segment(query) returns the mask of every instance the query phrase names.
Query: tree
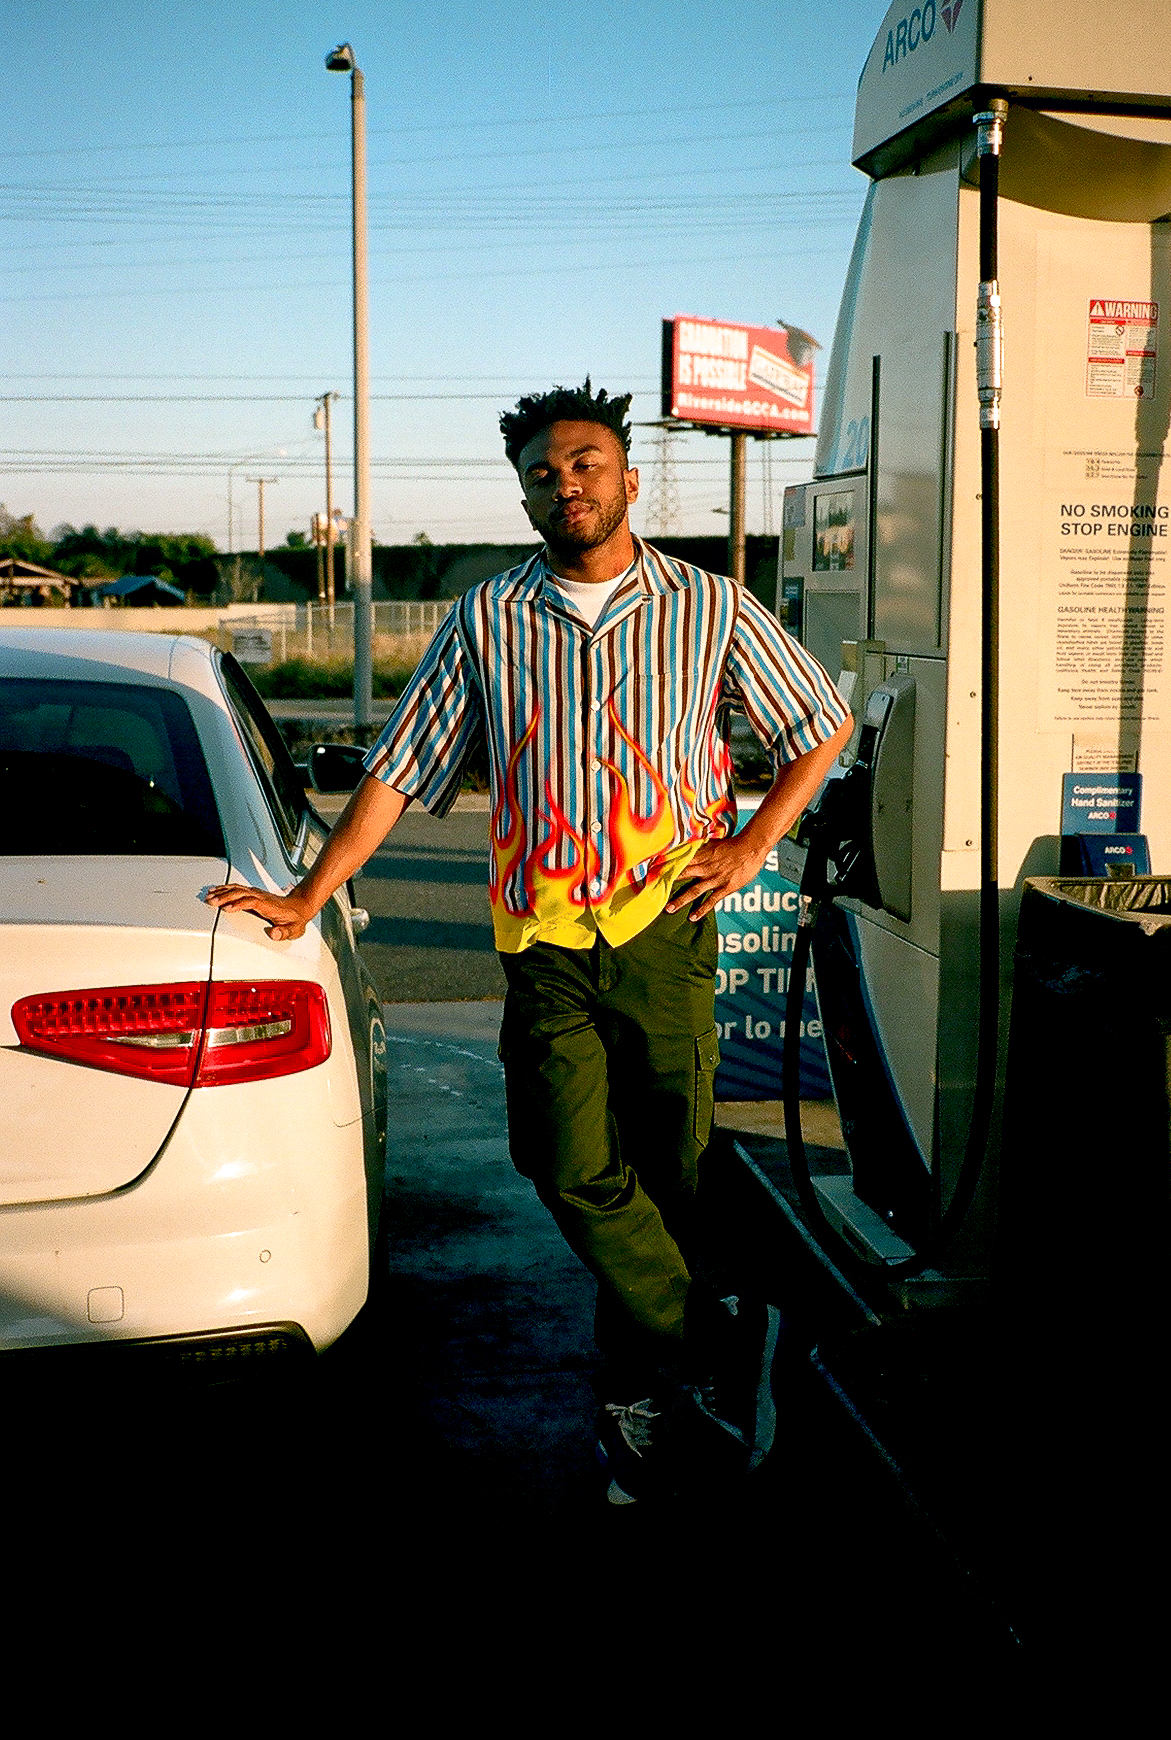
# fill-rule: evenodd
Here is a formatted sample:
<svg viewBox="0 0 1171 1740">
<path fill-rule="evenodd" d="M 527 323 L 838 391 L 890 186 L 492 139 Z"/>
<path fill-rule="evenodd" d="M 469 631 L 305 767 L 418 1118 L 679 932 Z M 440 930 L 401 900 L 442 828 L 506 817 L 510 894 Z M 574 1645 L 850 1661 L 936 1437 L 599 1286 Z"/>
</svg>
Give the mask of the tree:
<svg viewBox="0 0 1171 1740">
<path fill-rule="evenodd" d="M 10 556 L 45 565 L 53 554 L 53 548 L 37 525 L 33 513 L 18 517 L 11 514 L 4 505 L 0 503 L 0 555 Z"/>
<path fill-rule="evenodd" d="M 294 549 L 304 549 L 308 547 L 308 541 L 304 533 L 296 530 L 292 530 L 287 533 L 286 542 L 287 547 Z"/>
<path fill-rule="evenodd" d="M 166 573 L 183 590 L 209 594 L 217 584 L 215 541 L 205 534 L 179 533 L 158 534 L 107 527 L 103 532 L 91 523 L 80 529 L 67 524 L 58 528 L 52 554 L 59 571 L 85 580 L 97 580 L 131 574 L 138 575 Z"/>
<path fill-rule="evenodd" d="M 225 604 L 257 601 L 263 586 L 264 566 L 254 558 L 237 555 L 219 558 L 215 565 L 219 573 L 214 598 L 215 604 Z"/>
</svg>

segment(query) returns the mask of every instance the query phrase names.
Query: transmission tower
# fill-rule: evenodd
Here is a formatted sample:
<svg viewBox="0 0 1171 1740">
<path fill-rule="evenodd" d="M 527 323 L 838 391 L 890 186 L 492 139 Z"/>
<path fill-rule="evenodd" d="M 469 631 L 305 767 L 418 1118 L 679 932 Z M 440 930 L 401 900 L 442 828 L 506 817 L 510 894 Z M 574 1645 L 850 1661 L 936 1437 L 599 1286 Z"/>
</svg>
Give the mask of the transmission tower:
<svg viewBox="0 0 1171 1740">
<path fill-rule="evenodd" d="M 675 426 L 670 420 L 665 419 L 652 425 L 655 431 L 655 444 L 653 468 L 646 510 L 648 534 L 653 537 L 671 536 L 677 532 L 681 508 L 674 463 L 674 440 L 677 433 Z"/>
</svg>

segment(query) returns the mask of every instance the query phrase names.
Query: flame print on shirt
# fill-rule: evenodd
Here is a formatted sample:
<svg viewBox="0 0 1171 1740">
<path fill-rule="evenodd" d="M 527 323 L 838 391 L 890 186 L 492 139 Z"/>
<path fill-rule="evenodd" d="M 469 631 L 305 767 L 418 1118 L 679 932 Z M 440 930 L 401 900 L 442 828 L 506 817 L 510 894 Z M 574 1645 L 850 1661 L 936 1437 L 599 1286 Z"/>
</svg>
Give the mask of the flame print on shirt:
<svg viewBox="0 0 1171 1740">
<path fill-rule="evenodd" d="M 687 810 L 697 818 L 703 840 L 721 839 L 734 832 L 737 814 L 733 793 L 733 762 L 729 744 L 716 726 L 713 712 L 709 732 L 708 758 L 713 777 L 713 785 L 720 794 L 705 806 L 699 802 L 697 791 L 690 783 L 685 771 L 681 777 L 681 785 Z"/>
<path fill-rule="evenodd" d="M 502 901 L 505 887 L 525 858 L 527 839 L 516 783 L 516 771 L 520 760 L 536 733 L 539 715 L 539 709 L 510 755 L 502 789 L 492 812 L 491 827 L 492 858 L 489 869 L 489 891 L 493 907 Z M 502 829 L 502 819 L 506 808 L 510 817 L 507 827 Z"/>
<path fill-rule="evenodd" d="M 608 817 L 608 833 L 611 861 L 611 876 L 596 898 L 598 903 L 605 903 L 623 884 L 634 880 L 633 871 L 643 869 L 639 880 L 645 883 L 653 879 L 659 856 L 665 853 L 675 840 L 675 821 L 669 807 L 667 788 L 648 758 L 623 725 L 612 699 L 608 708 L 611 725 L 626 744 L 634 760 L 646 775 L 655 796 L 649 814 L 642 818 L 635 813 L 627 784 L 617 766 L 609 761 L 602 762 L 611 779 L 611 798 Z"/>
<path fill-rule="evenodd" d="M 643 885 L 653 880 L 676 836 L 676 823 L 670 809 L 666 785 L 643 750 L 624 727 L 612 700 L 608 708 L 610 723 L 649 782 L 654 799 L 646 816 L 636 812 L 626 779 L 614 761 L 602 761 L 611 787 L 606 821 L 610 871 L 604 883 L 599 881 L 603 861 L 592 839 L 575 829 L 546 783 L 545 804 L 537 819 L 544 832 L 539 844 L 531 845 L 526 831 L 517 778 L 518 766 L 538 730 L 539 709 L 510 755 L 502 790 L 492 813 L 490 893 L 494 908 L 505 908 L 505 889 L 523 866 L 524 905 L 509 908 L 515 916 L 538 916 L 543 926 L 580 918 L 587 905 L 587 888 L 593 884 L 588 903 L 601 908 L 624 886 L 636 881 Z"/>
</svg>

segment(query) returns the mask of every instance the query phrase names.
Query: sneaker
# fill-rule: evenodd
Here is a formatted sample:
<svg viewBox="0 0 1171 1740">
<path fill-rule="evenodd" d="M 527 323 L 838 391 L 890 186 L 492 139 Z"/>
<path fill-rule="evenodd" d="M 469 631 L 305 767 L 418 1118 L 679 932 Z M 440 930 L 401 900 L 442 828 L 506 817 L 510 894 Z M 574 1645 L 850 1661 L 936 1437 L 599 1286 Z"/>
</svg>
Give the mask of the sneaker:
<svg viewBox="0 0 1171 1740">
<path fill-rule="evenodd" d="M 651 1396 L 641 1400 L 626 1404 L 607 1402 L 599 1409 L 598 1420 L 599 1435 L 598 1458 L 612 1476 L 606 1500 L 613 1505 L 631 1504 L 647 1494 L 654 1484 L 654 1453 L 657 1425 L 663 1415 Z"/>
<path fill-rule="evenodd" d="M 688 1300 L 685 1341 L 689 1346 L 694 1377 L 691 1389 L 692 1403 L 703 1418 L 728 1436 L 725 1441 L 735 1445 L 747 1472 L 758 1467 L 772 1447 L 776 1429 L 776 1412 L 771 1383 L 771 1370 L 780 1328 L 780 1314 L 776 1307 L 732 1292 L 718 1298 L 693 1284 Z"/>
</svg>

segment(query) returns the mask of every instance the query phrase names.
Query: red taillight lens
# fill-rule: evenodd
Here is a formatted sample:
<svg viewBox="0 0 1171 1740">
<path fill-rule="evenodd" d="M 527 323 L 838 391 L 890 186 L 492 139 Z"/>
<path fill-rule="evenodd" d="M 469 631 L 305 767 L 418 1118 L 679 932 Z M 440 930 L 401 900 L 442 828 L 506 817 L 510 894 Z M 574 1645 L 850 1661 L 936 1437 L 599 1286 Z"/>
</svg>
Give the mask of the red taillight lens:
<svg viewBox="0 0 1171 1740">
<path fill-rule="evenodd" d="M 32 1050 L 111 1071 L 180 1086 L 220 1085 L 293 1073 L 319 1065 L 331 1055 L 331 1034 L 326 999 L 319 984 L 280 980 L 270 982 L 226 981 L 198 984 L 111 987 L 27 997 L 14 1004 L 11 1016 L 22 1045 Z"/>
<path fill-rule="evenodd" d="M 296 1073 L 326 1061 L 331 1052 L 331 1036 L 327 1003 L 321 987 L 313 982 L 279 981 L 270 982 L 228 981 L 211 983 L 206 1025 L 207 1034 L 194 1085 L 214 1085 Z"/>
<path fill-rule="evenodd" d="M 112 987 L 25 997 L 12 1006 L 12 1019 L 22 1045 L 30 1049 L 104 1069 L 182 1086 L 190 1086 L 203 1036 L 208 987 L 206 982 L 169 985 Z"/>
</svg>

